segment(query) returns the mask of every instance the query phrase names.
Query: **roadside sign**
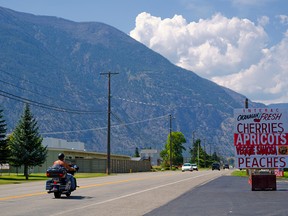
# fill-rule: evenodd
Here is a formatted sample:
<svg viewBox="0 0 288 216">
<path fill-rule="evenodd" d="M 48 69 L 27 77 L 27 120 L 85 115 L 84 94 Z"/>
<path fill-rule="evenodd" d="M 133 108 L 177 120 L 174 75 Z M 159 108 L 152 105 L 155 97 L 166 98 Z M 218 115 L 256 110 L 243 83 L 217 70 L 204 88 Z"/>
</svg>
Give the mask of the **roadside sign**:
<svg viewBox="0 0 288 216">
<path fill-rule="evenodd" d="M 234 141 L 236 161 L 236 168 L 258 168 L 262 169 L 269 168 L 283 168 L 288 167 L 288 117 L 286 109 L 274 108 L 246 108 L 244 109 L 234 109 L 234 116 L 235 121 L 234 128 Z"/>
</svg>

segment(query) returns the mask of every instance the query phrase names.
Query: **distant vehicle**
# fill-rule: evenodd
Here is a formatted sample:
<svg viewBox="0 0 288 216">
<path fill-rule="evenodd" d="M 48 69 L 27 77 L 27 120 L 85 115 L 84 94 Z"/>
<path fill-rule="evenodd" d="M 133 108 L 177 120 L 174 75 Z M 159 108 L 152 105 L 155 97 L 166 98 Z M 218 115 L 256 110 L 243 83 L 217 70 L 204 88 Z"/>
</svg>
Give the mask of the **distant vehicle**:
<svg viewBox="0 0 288 216">
<path fill-rule="evenodd" d="M 223 167 L 223 169 L 229 169 L 229 164 L 224 164 Z"/>
<path fill-rule="evenodd" d="M 198 167 L 197 164 L 191 164 L 193 170 L 194 170 L 198 171 Z"/>
<path fill-rule="evenodd" d="M 189 171 L 193 171 L 192 164 L 190 163 L 184 163 L 182 166 L 182 172 Z"/>
<path fill-rule="evenodd" d="M 220 172 L 220 164 L 218 163 L 213 163 L 212 166 L 212 171 L 215 170 L 219 170 Z"/>
</svg>

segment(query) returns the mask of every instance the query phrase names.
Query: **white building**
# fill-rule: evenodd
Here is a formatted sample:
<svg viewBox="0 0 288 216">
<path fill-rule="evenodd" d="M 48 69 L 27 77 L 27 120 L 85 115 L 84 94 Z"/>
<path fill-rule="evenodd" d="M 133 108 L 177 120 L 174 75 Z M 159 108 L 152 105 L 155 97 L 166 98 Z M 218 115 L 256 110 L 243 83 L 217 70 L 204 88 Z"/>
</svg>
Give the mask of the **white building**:
<svg viewBox="0 0 288 216">
<path fill-rule="evenodd" d="M 142 160 L 150 160 L 152 166 L 159 166 L 161 163 L 160 150 L 152 149 L 144 149 L 140 151 L 140 156 Z"/>
</svg>

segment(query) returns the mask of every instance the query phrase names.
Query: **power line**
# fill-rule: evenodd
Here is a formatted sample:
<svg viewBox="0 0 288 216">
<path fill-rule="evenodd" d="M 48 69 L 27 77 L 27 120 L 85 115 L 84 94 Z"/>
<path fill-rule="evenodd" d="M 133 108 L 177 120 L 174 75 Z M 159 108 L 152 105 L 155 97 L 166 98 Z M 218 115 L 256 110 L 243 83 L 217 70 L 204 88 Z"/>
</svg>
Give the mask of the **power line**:
<svg viewBox="0 0 288 216">
<path fill-rule="evenodd" d="M 146 102 L 139 101 L 128 99 L 123 98 L 119 97 L 115 97 L 115 95 L 113 98 L 124 101 L 128 102 L 142 105 L 155 106 L 163 107 L 167 107 L 167 106 L 159 104 Z"/>
<path fill-rule="evenodd" d="M 157 117 L 144 120 L 136 121 L 137 122 L 125 123 L 117 125 L 113 125 L 113 127 L 120 126 L 126 126 L 130 125 L 137 124 L 153 120 L 157 119 L 166 118 L 170 115 L 165 115 L 163 116 Z"/>
<path fill-rule="evenodd" d="M 71 133 L 83 132 L 90 131 L 94 131 L 107 129 L 107 127 L 101 127 L 99 128 L 94 128 L 79 130 L 68 131 L 54 132 L 41 132 L 41 134 L 46 135 L 56 134 Z M 111 125 L 111 127 L 117 127 L 126 126 L 130 125 L 137 124 L 158 119 L 166 118 L 170 115 L 163 115 L 165 116 L 161 116 L 153 118 L 143 120 L 127 123 L 120 124 L 116 125 Z"/>
<path fill-rule="evenodd" d="M 11 86 L 19 89 L 22 90 L 38 95 L 42 97 L 45 97 L 53 100 L 54 101 L 57 99 L 50 97 L 46 95 L 41 94 L 37 92 L 32 91 L 25 88 L 23 88 L 17 85 L 1 80 L 0 81 L 0 82 L 5 83 L 3 84 L 9 85 Z M 68 104 L 72 104 L 66 101 L 61 101 L 66 103 Z"/>
<path fill-rule="evenodd" d="M 134 100 L 122 98 L 120 97 L 113 96 L 114 99 L 123 100 L 121 101 L 137 104 L 142 105 L 153 106 L 158 107 L 173 108 L 195 108 L 195 105 L 191 106 L 183 105 L 176 105 L 178 106 L 174 105 L 173 107 L 169 104 L 170 105 L 164 105 L 151 102 L 146 102 Z"/>
<path fill-rule="evenodd" d="M 43 132 L 40 134 L 45 135 L 55 135 L 59 134 L 74 133 L 85 132 L 90 131 L 94 131 L 107 129 L 107 127 L 102 127 L 98 128 L 94 128 L 79 130 L 68 131 L 54 132 Z"/>
<path fill-rule="evenodd" d="M 0 69 L 0 71 L 10 76 L 10 77 L 19 79 L 21 82 L 21 80 L 23 81 L 34 85 L 35 84 L 39 87 L 40 87 L 46 90 L 49 89 L 53 89 L 47 86 L 43 86 L 38 84 L 40 83 L 36 83 L 29 81 L 31 80 L 24 79 L 18 76 L 12 74 L 8 72 L 3 70 L 4 69 Z"/>
<path fill-rule="evenodd" d="M 39 85 L 39 83 L 31 82 L 30 80 L 24 79 L 18 76 L 12 74 L 8 72 L 1 69 L 0 70 L 0 71 L 12 77 L 12 78 L 16 78 L 20 80 L 21 81 L 27 82 L 28 84 L 32 84 L 32 86 L 37 88 L 39 87 L 45 89 L 46 92 L 48 88 L 49 89 L 51 90 L 49 91 L 53 91 L 57 90 L 54 88 L 50 88 L 50 86 Z M 9 85 L 16 88 L 38 95 L 42 97 L 45 97 L 53 100 L 54 101 L 59 100 L 52 97 L 45 95 L 39 93 L 19 86 L 8 82 L 6 81 L 0 80 L 0 82 L 5 83 L 3 84 Z M 71 102 L 69 102 L 61 100 L 57 102 L 63 102 L 69 104 L 71 104 Z M 92 94 L 93 96 L 97 96 L 99 100 L 103 98 L 99 97 L 98 96 L 97 94 Z"/>
<path fill-rule="evenodd" d="M 88 114 L 103 113 L 103 111 L 93 111 L 77 110 L 69 109 L 55 106 L 49 105 L 31 100 L 26 98 L 21 97 L 7 92 L 0 90 L 0 94 L 1 96 L 9 98 L 13 100 L 19 101 L 23 103 L 27 103 L 31 105 L 37 106 L 42 108 L 56 111 L 63 112 L 78 114 Z"/>
<path fill-rule="evenodd" d="M 134 134 L 139 136 L 139 138 L 142 138 L 144 140 L 150 141 L 150 143 L 155 143 L 155 140 L 152 140 L 149 136 L 148 138 L 146 134 L 144 138 L 141 134 L 141 130 L 140 133 L 135 131 L 135 130 L 134 126 L 133 128 L 129 126 L 132 124 L 133 123 L 130 123 L 124 124 L 123 121 L 114 113 L 112 112 L 111 114 L 121 123 L 123 123 L 123 124 L 119 125 L 122 126 L 124 126 L 122 125 L 126 126 L 126 128 L 134 133 Z M 167 116 L 163 116 L 155 118 L 152 119 L 154 119 L 167 118 L 168 114 Z M 139 121 L 135 122 L 134 121 L 133 124 L 137 124 L 135 123 L 139 124 L 139 123 Z M 151 121 L 151 119 L 147 120 L 144 121 Z M 143 121 L 140 122 L 141 123 L 143 123 Z"/>
</svg>

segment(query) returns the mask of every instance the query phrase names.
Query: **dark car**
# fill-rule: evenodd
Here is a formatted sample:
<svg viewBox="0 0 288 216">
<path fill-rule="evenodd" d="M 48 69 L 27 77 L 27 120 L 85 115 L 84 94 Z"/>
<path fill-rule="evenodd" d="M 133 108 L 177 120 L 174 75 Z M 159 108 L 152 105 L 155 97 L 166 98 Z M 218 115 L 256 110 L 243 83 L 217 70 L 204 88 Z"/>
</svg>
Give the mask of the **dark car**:
<svg viewBox="0 0 288 216">
<path fill-rule="evenodd" d="M 213 163 L 212 166 L 212 170 L 219 170 L 220 172 L 220 164 L 218 163 Z"/>
<path fill-rule="evenodd" d="M 223 167 L 223 169 L 229 169 L 229 164 L 224 164 Z"/>
</svg>

